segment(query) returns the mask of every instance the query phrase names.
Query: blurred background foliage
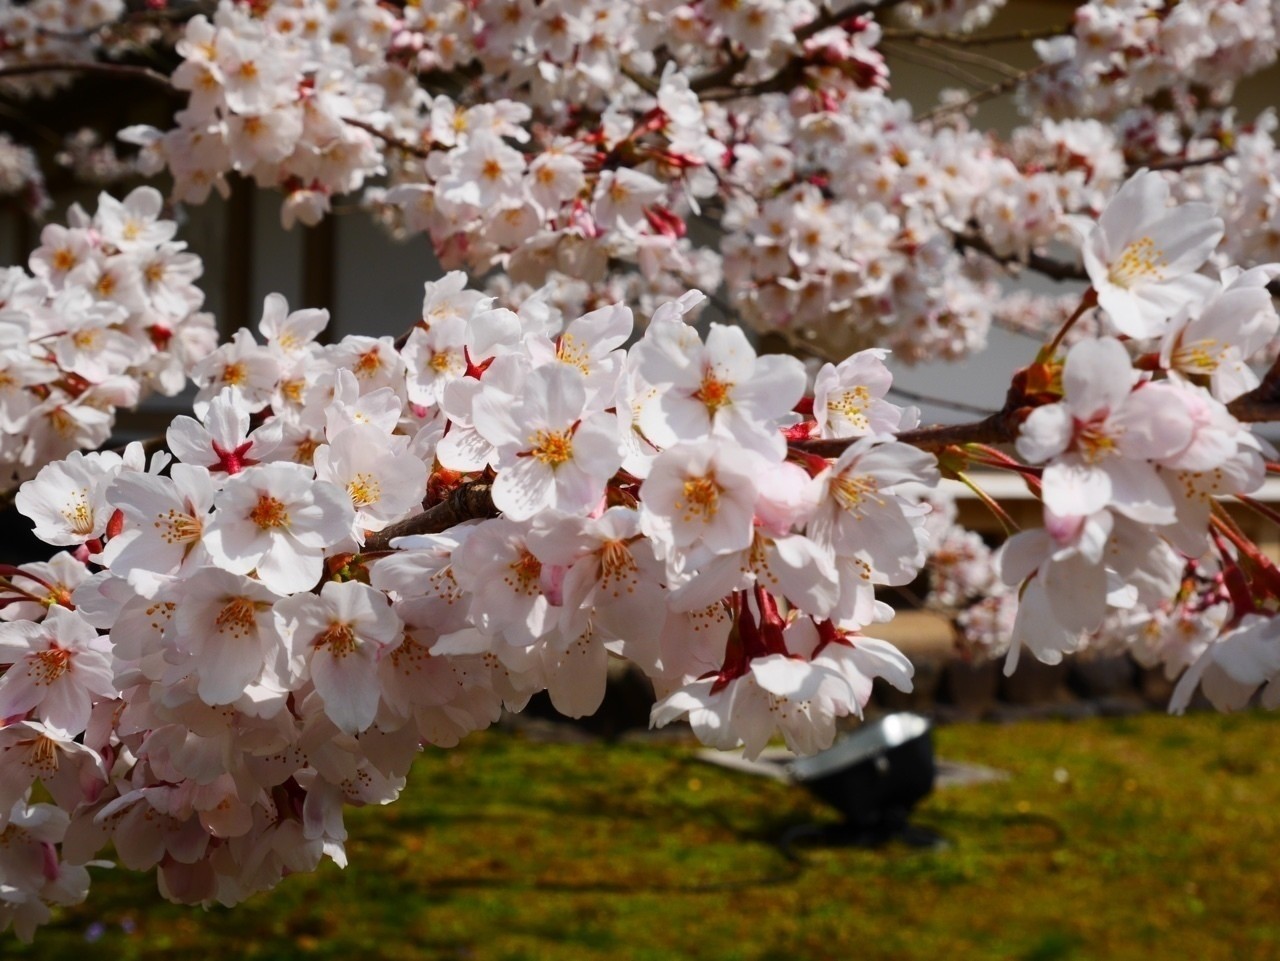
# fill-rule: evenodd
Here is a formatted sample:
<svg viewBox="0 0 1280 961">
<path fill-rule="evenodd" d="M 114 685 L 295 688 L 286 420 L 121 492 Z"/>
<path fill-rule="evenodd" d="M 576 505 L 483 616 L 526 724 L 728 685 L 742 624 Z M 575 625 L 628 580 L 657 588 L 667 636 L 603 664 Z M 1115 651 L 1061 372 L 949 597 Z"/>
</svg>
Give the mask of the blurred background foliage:
<svg viewBox="0 0 1280 961">
<path fill-rule="evenodd" d="M 1280 835 L 1280 765 L 1273 752 L 1280 726 L 1274 715 L 1198 715 L 947 725 L 934 732 L 941 758 L 996 766 L 1010 775 L 1003 781 L 938 790 L 914 817 L 950 840 L 946 850 L 800 848 L 790 858 L 776 844 L 788 826 L 836 817 L 799 788 L 730 772 L 695 760 L 692 744 L 642 739 L 612 744 L 547 742 L 505 730 L 474 736 L 457 749 L 424 753 L 400 802 L 383 810 L 355 811 L 349 818 L 349 868 L 327 864 L 313 876 L 287 878 L 276 890 L 235 908 L 203 911 L 166 904 L 155 894 L 152 879 L 117 870 L 96 870 L 89 903 L 61 914 L 30 946 L 5 938 L 5 961 L 232 957 L 248 959 L 637 959 L 1022 959 L 1267 959 L 1280 957 L 1280 879 L 1273 865 Z"/>
</svg>

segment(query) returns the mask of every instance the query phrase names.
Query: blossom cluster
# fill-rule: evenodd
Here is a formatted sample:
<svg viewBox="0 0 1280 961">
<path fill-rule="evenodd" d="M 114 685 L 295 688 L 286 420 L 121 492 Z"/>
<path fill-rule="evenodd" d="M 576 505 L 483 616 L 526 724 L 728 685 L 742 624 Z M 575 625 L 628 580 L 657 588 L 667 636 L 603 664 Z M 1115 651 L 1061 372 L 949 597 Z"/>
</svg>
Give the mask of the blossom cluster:
<svg viewBox="0 0 1280 961">
<path fill-rule="evenodd" d="M 142 186 L 121 201 L 103 193 L 92 217 L 76 205 L 69 213 L 69 226 L 46 225 L 26 270 L 17 266 L 0 270 L 0 480 L 7 486 L 72 451 L 100 446 L 110 437 L 116 407 L 131 407 L 152 390 L 171 396 L 183 390 L 191 365 L 217 343 L 211 315 L 199 312 L 204 296 L 194 283 L 202 271 L 201 260 L 174 239 L 178 224 L 163 217 L 163 199 L 156 189 Z"/>
<path fill-rule="evenodd" d="M 33 0 L 28 3 L 6 3 L 0 6 L 0 66 L 18 66 L 71 61 L 92 61 L 102 51 L 102 40 L 98 33 L 99 28 L 118 20 L 126 11 L 125 0 L 81 0 L 77 2 L 62 0 Z M 4 81 L 6 87 L 37 95 L 47 95 L 68 84 L 72 78 L 65 73 L 32 73 Z"/>
<path fill-rule="evenodd" d="M 582 297 L 581 286 L 625 292 L 647 314 L 687 284 L 708 288 L 723 274 L 730 303 L 749 325 L 831 360 L 883 343 L 907 361 L 962 357 L 984 346 L 989 325 L 1014 309 L 1041 317 L 1054 311 L 1044 297 L 1002 311 L 1000 281 L 1009 262 L 1077 245 L 1070 218 L 1095 215 L 1126 175 L 1126 164 L 1224 154 L 1211 171 L 1191 174 L 1185 191 L 1241 212 L 1231 254 L 1246 263 L 1277 242 L 1270 115 L 1241 123 L 1219 105 L 1182 98 L 1179 113 L 1156 114 L 1141 98 L 1172 83 L 1226 84 L 1266 66 L 1274 15 L 1265 1 L 1199 0 L 1157 15 L 1150 3 L 1085 4 L 1062 36 L 1045 41 L 1063 63 L 1033 73 L 1023 87 L 1028 123 L 1004 139 L 973 125 L 957 104 L 920 117 L 910 102 L 890 96 L 881 22 L 871 16 L 842 17 L 806 2 L 696 3 L 668 10 L 644 2 L 412 4 L 397 12 L 366 0 L 285 0 L 249 5 L 222 0 L 211 19 L 196 15 L 186 23 L 173 83 L 189 96 L 172 129 L 130 128 L 124 138 L 143 145 L 144 165 L 169 167 L 179 199 L 198 203 L 233 170 L 284 192 L 283 220 L 315 223 L 336 197 L 355 192 L 396 232 L 428 234 L 442 265 L 480 275 L 501 268 L 491 292 L 512 284 L 565 305 L 602 306 L 610 296 Z M 892 5 L 914 29 L 971 31 L 988 20 L 995 3 Z M 1116 104 L 1054 110 L 1037 83 L 1114 92 Z"/>
<path fill-rule="evenodd" d="M 1025 95 L 1037 108 L 1054 115 L 1110 118 L 1165 91 L 1184 95 L 1200 87 L 1213 104 L 1227 104 L 1238 81 L 1274 63 L 1280 31 L 1280 10 L 1268 0 L 1222 3 L 1215 0 L 1187 0 L 1174 4 L 1153 3 L 1149 0 L 1098 1 L 1091 0 L 1074 10 L 1070 33 L 1036 41 L 1035 48 L 1046 68 L 1029 87 Z"/>
<path fill-rule="evenodd" d="M 528 303 L 524 315 L 496 306 L 456 273 L 426 285 L 421 321 L 401 340 L 353 336 L 323 347 L 315 341 L 328 316 L 267 297 L 257 339 L 245 330 L 194 365 L 196 417 L 177 417 L 166 434 L 168 454 L 75 452 L 44 467 L 18 491 L 17 504 L 44 541 L 65 549 L 48 562 L 14 568 L 4 582 L 0 648 L 1 828 L 47 855 L 7 863 L 0 917 L 26 935 L 56 905 L 84 896 L 87 864 L 109 841 L 126 867 L 157 870 L 162 892 L 178 901 L 233 903 L 327 857 L 343 862 L 343 806 L 394 801 L 422 744 L 448 747 L 544 690 L 565 715 L 590 715 L 602 702 L 609 656 L 624 656 L 650 676 L 659 694 L 654 725 L 686 716 L 705 743 L 757 753 L 778 733 L 799 752 L 831 745 L 839 718 L 861 714 L 875 677 L 909 689 L 912 667 L 890 643 L 863 634 L 893 615 L 875 589 L 912 580 L 924 562 L 924 491 L 938 479 L 933 457 L 894 439 L 916 416 L 888 402 L 884 351 L 870 351 L 822 369 L 809 402 L 802 363 L 781 355 L 758 356 L 740 328 L 712 325 L 704 338 L 685 318 L 702 297 L 694 291 L 661 306 L 638 342 L 630 309 L 614 304 L 565 323 Z M 479 487 L 492 503 L 477 516 L 406 534 L 405 520 L 441 511 Z M 849 448 L 835 460 L 792 451 L 788 438 L 846 438 Z M 39 780 L 54 804 L 32 804 L 30 787 Z"/>
<path fill-rule="evenodd" d="M 1081 225 L 1092 296 L 1101 307 L 1102 335 L 1077 341 L 1057 370 L 1055 396 L 1031 410 L 1018 429 L 1016 450 L 1036 471 L 1046 526 L 1012 536 L 1000 553 L 1001 574 L 1007 584 L 1019 587 L 1020 600 L 1005 670 L 1012 670 L 1023 647 L 1051 664 L 1098 632 L 1114 634 L 1119 623 L 1142 631 L 1144 659 L 1168 663 L 1173 674 L 1195 659 L 1174 706 L 1182 705 L 1207 665 L 1236 648 L 1225 640 L 1209 645 L 1219 628 L 1240 622 L 1277 628 L 1274 619 L 1261 616 L 1276 585 L 1267 583 L 1271 567 L 1215 508 L 1217 498 L 1254 494 L 1264 482 L 1270 448 L 1227 408 L 1260 383 L 1247 361 L 1280 332 L 1280 321 L 1266 284 L 1280 273 L 1280 264 L 1222 271 L 1216 281 L 1200 271 L 1223 234 L 1223 222 L 1203 203 L 1170 207 L 1168 186 L 1158 174 L 1145 171 L 1128 181 L 1093 226 Z M 1245 696 L 1272 674 L 1262 667 L 1257 678 L 1235 676 Z M 1188 616 L 1201 621 L 1188 635 Z"/>
<path fill-rule="evenodd" d="M 1274 416 L 1276 370 L 1262 382 L 1280 327 L 1270 289 L 1280 269 L 1280 175 L 1272 113 L 1241 121 L 1219 102 L 1231 84 L 1274 56 L 1274 6 L 1250 0 L 1085 4 L 1022 89 L 1029 122 L 1006 138 L 981 131 L 955 96 L 924 115 L 891 94 L 877 18 L 800 0 L 381 3 L 364 0 L 225 0 L 182 24 L 173 83 L 188 99 L 170 127 L 126 130 L 139 155 L 119 161 L 82 140 L 68 158 L 88 171 L 169 170 L 177 199 L 198 203 L 235 173 L 284 193 L 283 220 L 314 224 L 342 194 L 358 194 L 398 232 L 426 232 L 445 266 L 492 276 L 481 291 L 458 269 L 426 285 L 420 321 L 401 338 L 357 336 L 321 343 L 328 314 L 267 297 L 259 325 L 218 346 L 195 281 L 201 271 L 149 186 L 45 228 L 29 266 L 0 272 L 0 459 L 37 534 L 62 553 L 0 575 L 0 921 L 27 937 L 55 906 L 83 898 L 94 857 L 109 844 L 126 867 L 157 871 L 162 892 L 179 902 L 231 904 L 325 858 L 344 861 L 344 807 L 394 801 L 422 745 L 451 746 L 543 690 L 565 715 L 588 715 L 602 703 L 609 657 L 627 658 L 653 682 L 655 727 L 686 718 L 702 742 L 758 754 L 772 736 L 807 754 L 831 744 L 840 718 L 862 714 L 875 678 L 909 689 L 912 665 L 875 631 L 893 612 L 876 593 L 930 574 L 934 604 L 952 613 L 969 650 L 1056 662 L 1087 645 L 1122 644 L 1179 680 L 1174 710 L 1199 689 L 1219 707 L 1280 703 L 1280 572 L 1218 505 L 1230 496 L 1275 523 L 1280 514 L 1255 500 L 1275 452 L 1248 425 Z M 961 356 L 981 346 L 991 321 L 1054 338 L 1013 381 L 1005 408 L 969 430 L 919 429 L 917 412 L 890 403 L 885 344 L 906 360 Z M 1043 503 L 1044 528 L 1014 534 L 995 556 L 929 492 L 942 474 L 966 480 L 971 465 L 1014 471 Z M 95 56 L 105 34 L 92 19 L 60 31 L 54 3 L 5 7 L 4 63 L 19 68 L 67 32 L 65 61 Z M 192 381 L 195 408 L 166 431 L 167 454 L 104 450 L 115 408 Z M 753 326 L 832 364 L 760 353 L 740 327 L 697 324 L 696 275 Z M 909 35 L 981 26 L 996 1 L 901 4 Z M 1010 269 L 1065 253 L 1052 272 L 1088 283 L 1082 297 L 1001 293 Z M 29 156 L 17 148 L 8 183 L 35 183 Z M 111 21 L 120 4 L 73 6 Z M 1158 113 L 1147 101 L 1160 90 L 1175 109 Z"/>
</svg>

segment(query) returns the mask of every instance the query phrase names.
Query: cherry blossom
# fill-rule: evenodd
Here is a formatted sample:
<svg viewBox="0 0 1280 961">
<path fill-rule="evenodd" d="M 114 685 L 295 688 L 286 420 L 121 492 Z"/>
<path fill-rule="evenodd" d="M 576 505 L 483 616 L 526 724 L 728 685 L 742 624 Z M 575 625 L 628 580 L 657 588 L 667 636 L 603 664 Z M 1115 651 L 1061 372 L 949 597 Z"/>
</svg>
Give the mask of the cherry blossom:
<svg viewBox="0 0 1280 961">
<path fill-rule="evenodd" d="M 229 479 L 218 498 L 213 517 L 205 527 L 204 546 L 216 563 L 227 570 L 242 575 L 254 570 L 265 585 L 282 594 L 309 589 L 321 576 L 324 550 L 349 531 L 354 511 L 349 498 L 337 485 L 314 480 L 313 472 L 302 464 L 276 463 L 248 468 Z"/>
<path fill-rule="evenodd" d="M 318 598 L 309 594 L 296 594 L 278 603 L 273 609 L 294 656 L 306 660 L 308 673 L 324 703 L 324 711 L 340 730 L 354 735 L 370 727 L 376 715 L 380 696 L 378 664 L 402 639 L 402 624 L 381 593 L 357 582 L 336 583 L 326 582 Z"/>
<path fill-rule="evenodd" d="M 1235 84 L 1275 60 L 1276 12 L 1265 0 L 1187 0 L 1152 16 L 1150 3 L 1084 1 L 1036 51 L 1041 67 L 1007 84 L 1022 118 L 1011 131 L 988 131 L 956 90 L 931 103 L 902 100 L 881 41 L 903 51 L 932 32 L 971 34 L 991 19 L 996 2 L 890 5 L 907 30 L 885 31 L 889 12 L 759 0 L 665 8 L 643 3 L 219 3 L 157 19 L 117 3 L 32 2 L 0 9 L 9 92 L 44 97 L 90 60 L 97 80 L 140 71 L 181 100 L 170 121 L 120 132 L 123 153 L 77 133 L 63 147 L 75 175 L 169 178 L 171 199 L 144 185 L 44 226 L 26 267 L 0 270 L 0 456 L 18 508 L 62 555 L 0 573 L 0 789 L 0 922 L 25 935 L 87 890 L 86 864 L 108 843 L 125 866 L 156 871 L 162 894 L 187 903 L 236 902 L 326 858 L 345 864 L 345 807 L 394 801 L 422 744 L 450 746 L 545 690 L 559 711 L 581 717 L 600 705 L 611 659 L 629 660 L 655 687 L 654 725 L 686 717 L 703 742 L 757 754 L 775 736 L 802 753 L 833 744 L 840 718 L 862 716 L 876 680 L 909 690 L 912 666 L 875 628 L 894 616 L 882 588 L 931 575 L 931 606 L 953 618 L 965 654 L 1058 662 L 1074 650 L 1126 650 L 1180 678 L 1172 707 L 1182 709 L 1197 688 L 1223 709 L 1274 701 L 1280 573 L 1221 503 L 1277 520 L 1258 495 L 1276 454 L 1254 425 L 1276 420 L 1272 283 L 1280 257 L 1280 176 L 1273 111 L 1251 117 L 1229 106 Z M 219 343 L 170 202 L 198 204 L 236 179 L 278 193 L 285 227 L 361 207 L 395 235 L 422 234 L 444 269 L 401 336 L 321 337 L 328 313 L 267 295 L 259 324 Z M 962 358 L 983 347 L 994 324 L 1043 339 L 983 420 L 920 428 L 916 411 L 889 402 L 893 365 Z M 1044 521 L 995 545 L 961 529 L 935 485 L 942 476 L 970 485 L 1002 517 L 979 468 L 1025 485 Z M 195 383 L 195 412 L 163 431 L 177 462 L 106 450 L 118 409 Z M 45 204 L 38 153 L 0 137 L 0 193 L 33 210 Z M 1085 283 L 1045 293 L 1022 281 L 1028 271 Z"/>
<path fill-rule="evenodd" d="M 1182 302 L 1203 290 L 1203 278 L 1195 273 L 1217 245 L 1223 234 L 1223 224 L 1208 204 L 1185 204 L 1168 209 L 1169 187 L 1162 175 L 1148 171 L 1139 173 L 1125 183 L 1091 229 L 1082 248 L 1085 265 L 1101 305 L 1119 333 L 1137 337 L 1159 336 L 1164 332 L 1168 320 Z"/>
<path fill-rule="evenodd" d="M 0 663 L 12 665 L 0 680 L 0 718 L 21 717 L 34 709 L 38 718 L 48 725 L 72 735 L 82 733 L 89 722 L 91 705 L 95 697 L 113 697 L 115 693 L 110 666 L 110 647 L 93 626 L 77 613 L 56 605 L 42 622 L 18 621 L 0 624 Z"/>
</svg>

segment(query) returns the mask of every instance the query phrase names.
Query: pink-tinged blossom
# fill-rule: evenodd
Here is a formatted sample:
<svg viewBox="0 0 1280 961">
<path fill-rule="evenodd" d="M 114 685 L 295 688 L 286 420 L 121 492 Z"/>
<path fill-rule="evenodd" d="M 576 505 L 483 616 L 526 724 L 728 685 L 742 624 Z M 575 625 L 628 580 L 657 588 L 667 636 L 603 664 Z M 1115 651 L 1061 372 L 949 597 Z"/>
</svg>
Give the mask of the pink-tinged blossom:
<svg viewBox="0 0 1280 961">
<path fill-rule="evenodd" d="M 1242 431 L 1238 436 L 1238 446 L 1230 455 L 1208 470 L 1161 469 L 1160 475 L 1172 495 L 1176 518 L 1175 522 L 1161 529 L 1161 533 L 1178 549 L 1190 557 L 1197 557 L 1210 547 L 1210 518 L 1217 498 L 1256 493 L 1267 478 L 1266 461 L 1257 437 Z"/>
<path fill-rule="evenodd" d="M 465 471 L 481 470 L 490 465 L 496 457 L 495 445 L 481 434 L 474 425 L 474 407 L 478 397 L 487 396 L 489 406 L 505 404 L 514 407 L 523 393 L 523 386 L 529 367 L 522 356 L 514 354 L 499 355 L 485 371 L 482 379 L 468 377 L 454 380 L 447 385 L 442 396 L 441 407 L 451 422 L 450 429 L 437 446 L 436 455 L 442 465 L 452 470 Z"/>
<path fill-rule="evenodd" d="M 347 371 L 355 376 L 360 394 L 366 394 L 382 388 L 390 388 L 397 392 L 403 389 L 405 377 L 405 362 L 394 346 L 393 339 L 389 336 L 379 338 L 360 335 L 349 335 L 328 349 L 327 358 L 335 368 Z"/>
<path fill-rule="evenodd" d="M 92 799 L 93 793 L 105 785 L 108 779 L 101 755 L 58 728 L 36 721 L 23 721 L 0 727 L 0 831 L 4 830 L 4 818 L 24 796 L 33 783 L 38 779 L 63 810 L 73 811 L 81 802 Z"/>
<path fill-rule="evenodd" d="M 801 534 L 773 535 L 757 527 L 750 546 L 742 551 L 701 557 L 696 551 L 690 555 L 687 575 L 674 581 L 669 596 L 670 607 L 675 611 L 701 610 L 736 590 L 743 590 L 757 584 L 806 613 L 821 617 L 827 617 L 835 608 L 840 596 L 839 579 L 833 554 Z"/>
<path fill-rule="evenodd" d="M 521 153 L 507 145 L 498 137 L 487 131 L 479 131 L 467 141 L 467 145 L 448 154 L 449 169 L 437 182 L 438 199 L 449 205 L 485 209 L 500 203 L 503 199 L 520 194 L 525 161 Z"/>
<path fill-rule="evenodd" d="M 467 600 L 453 574 L 452 553 L 477 529 L 479 525 L 462 525 L 439 535 L 415 535 L 392 539 L 395 552 L 376 561 L 370 571 L 370 583 L 377 589 L 391 593 L 398 602 L 413 602 L 414 610 L 421 613 L 421 621 L 429 624 L 439 635 L 466 627 Z"/>
<path fill-rule="evenodd" d="M 236 393 L 238 402 L 249 412 L 255 412 L 267 407 L 280 376 L 281 368 L 279 356 L 268 347 L 256 343 L 251 333 L 243 328 L 236 331 L 231 340 L 197 363 L 191 371 L 191 378 L 200 389 L 194 405 L 197 415 L 203 416 L 211 399 L 228 387 Z"/>
<path fill-rule="evenodd" d="M 136 363 L 139 347 L 137 341 L 119 329 L 128 316 L 128 312 L 117 305 L 95 300 L 82 288 L 73 287 L 58 294 L 51 305 L 48 323 L 56 329 L 49 336 L 54 358 L 62 369 L 78 375 L 92 383 L 99 383 L 114 374 L 123 373 Z"/>
<path fill-rule="evenodd" d="M 542 563 L 528 546 L 528 525 L 503 518 L 483 521 L 452 554 L 452 572 L 458 587 L 471 597 L 469 616 L 476 628 L 490 636 L 501 634 L 510 645 L 522 647 L 530 645 L 553 629 L 558 622 L 559 612 L 552 607 L 542 588 Z"/>
<path fill-rule="evenodd" d="M 403 401 L 397 392 L 389 387 L 365 388 L 351 371 L 340 366 L 319 379 L 307 401 L 314 406 L 323 403 L 323 415 L 326 436 L 333 438 L 350 426 L 374 426 L 387 438 L 387 444 L 398 444 L 404 441 L 391 437 L 397 426 L 403 413 Z M 321 401 L 327 394 L 327 402 Z"/>
<path fill-rule="evenodd" d="M 158 246 L 172 239 L 177 230 L 177 223 L 162 218 L 163 197 L 155 188 L 143 186 L 132 190 L 121 202 L 104 192 L 99 194 L 97 211 L 94 217 L 94 224 L 102 239 L 119 249 L 127 252 Z"/>
<path fill-rule="evenodd" d="M 1036 408 L 1020 427 L 1016 449 L 1029 463 L 1048 463 L 1042 475 L 1043 499 L 1047 510 L 1061 517 L 1092 515 L 1109 507 L 1143 523 L 1167 524 L 1174 519 L 1173 505 L 1152 461 L 1177 456 L 1193 439 L 1187 409 L 1178 390 L 1167 384 L 1141 383 L 1121 342 L 1105 338 L 1078 342 L 1068 354 L 1062 376 L 1064 395 L 1061 402 Z"/>
<path fill-rule="evenodd" d="M 663 566 L 641 534 L 638 510 L 616 505 L 595 518 L 558 514 L 538 519 L 528 541 L 530 549 L 544 565 L 565 569 L 560 586 L 561 606 L 565 613 L 564 630 L 572 635 L 584 631 L 589 620 L 626 643 L 644 646 L 656 643 L 664 624 L 663 609 L 667 602 L 663 584 Z"/>
<path fill-rule="evenodd" d="M 713 746 L 730 747 L 742 742 L 749 758 L 757 755 L 777 728 L 793 749 L 809 753 L 830 745 L 835 733 L 835 718 L 854 712 L 855 692 L 840 674 L 794 655 L 787 647 L 785 622 L 772 595 L 758 585 L 754 588 L 754 605 L 742 594 L 736 594 L 729 600 L 734 622 L 720 667 L 661 698 L 651 711 L 651 726 L 661 726 L 686 713 L 698 737 Z"/>
<path fill-rule="evenodd" d="M 94 699 L 116 697 L 117 693 L 113 683 L 109 643 L 80 614 L 62 607 L 52 607 L 43 622 L 19 621 L 0 624 L 0 664 L 12 665 L 0 679 L 0 719 L 21 717 L 34 709 L 38 719 L 73 736 L 85 730 Z"/>
<path fill-rule="evenodd" d="M 16 570 L 8 576 L 14 586 L 35 596 L 39 600 L 22 600 L 15 598 L 0 608 L 0 620 L 39 620 L 52 605 L 71 606 L 67 603 L 74 591 L 90 577 L 90 571 L 84 562 L 80 561 L 70 551 L 63 551 L 56 554 L 47 562 L 35 562 L 19 565 Z"/>
<path fill-rule="evenodd" d="M 265 586 L 282 595 L 311 589 L 322 575 L 324 550 L 348 537 L 355 513 L 347 494 L 336 485 L 316 480 L 311 469 L 299 464 L 277 463 L 252 467 L 230 478 L 217 499 L 215 514 L 205 527 L 204 545 L 215 562 L 226 570 L 240 575 L 255 571 Z"/>
<path fill-rule="evenodd" d="M 1223 711 L 1238 710 L 1246 706 L 1259 688 L 1265 686 L 1260 699 L 1263 707 L 1273 709 L 1280 705 L 1280 685 L 1273 683 L 1280 674 L 1280 618 L 1251 613 L 1244 616 L 1236 626 L 1212 643 L 1187 670 L 1176 686 L 1169 705 L 1170 713 L 1180 714 L 1185 711 L 1197 686 L 1216 708 Z"/>
<path fill-rule="evenodd" d="M 329 314 L 328 310 L 311 308 L 289 311 L 287 299 L 277 293 L 267 294 L 264 300 L 262 316 L 257 327 L 269 346 L 274 348 L 284 355 L 306 354 L 310 350 L 317 336 L 329 323 Z"/>
<path fill-rule="evenodd" d="M 1079 648 L 1085 632 L 1099 628 L 1106 613 L 1108 588 L 1105 551 L 1116 519 L 1106 510 L 1085 517 L 1058 517 L 1046 509 L 1046 528 L 1021 531 L 1006 541 L 995 560 L 1003 582 L 1011 587 L 1023 586 L 1004 673 L 1012 674 L 1024 644 L 1040 662 L 1059 663 L 1063 654 Z"/>
<path fill-rule="evenodd" d="M 511 686 L 507 669 L 493 657 L 485 654 L 443 656 L 434 651 L 434 633 L 427 622 L 409 608 L 403 640 L 379 663 L 383 709 L 379 719 L 398 717 L 410 719 L 413 727 L 425 742 L 440 747 L 454 747 L 468 734 L 487 727 L 500 719 L 504 704 L 502 688 Z M 523 698 L 512 698 L 513 709 Z"/>
<path fill-rule="evenodd" d="M 775 734 L 780 732 L 790 749 L 809 755 L 829 747 L 835 739 L 835 718 L 856 712 L 857 696 L 841 670 L 781 653 L 752 658 L 744 671 L 729 680 L 713 677 L 698 679 L 656 702 L 651 712 L 651 727 L 661 727 L 685 714 L 698 739 L 711 746 L 727 750 L 741 744 L 746 758 L 755 759 Z"/>
<path fill-rule="evenodd" d="M 634 330 L 634 321 L 631 309 L 621 304 L 613 304 L 590 312 L 568 323 L 563 331 L 554 340 L 533 336 L 526 338 L 526 346 L 536 366 L 555 361 L 577 369 L 584 375 L 589 408 L 596 409 L 612 406 L 617 385 L 625 364 L 626 352 L 622 349 Z"/>
<path fill-rule="evenodd" d="M 37 465 L 48 464 L 71 453 L 96 447 L 106 442 L 110 434 L 114 419 L 113 414 L 90 403 L 89 390 L 75 400 L 68 400 L 57 391 L 29 411 L 27 423 L 28 442 L 21 450 L 20 464 L 26 468 L 33 468 Z"/>
<path fill-rule="evenodd" d="M 644 213 L 646 207 L 661 202 L 666 195 L 667 189 L 661 182 L 645 174 L 627 167 L 620 167 L 614 170 L 605 171 L 598 180 L 592 207 L 593 218 L 601 228 L 608 229 L 636 230 L 646 223 Z"/>
<path fill-rule="evenodd" d="M 851 713 L 861 718 L 866 705 L 870 699 L 874 680 L 880 677 L 900 691 L 912 691 L 914 669 L 907 657 L 890 642 L 841 629 L 829 621 L 816 622 L 809 617 L 797 617 L 785 628 L 784 637 L 788 651 L 796 656 L 809 659 L 815 667 L 830 671 L 845 679 L 853 695 L 845 713 Z"/>
<path fill-rule="evenodd" d="M 1208 280 L 1196 274 L 1222 238 L 1225 226 L 1209 204 L 1193 203 L 1169 208 L 1169 185 L 1160 173 L 1143 170 L 1129 179 L 1103 211 L 1096 224 L 1088 229 L 1082 249 L 1085 267 L 1097 296 L 1117 332 L 1139 339 L 1163 335 L 1169 319 L 1190 299 L 1200 299 Z"/>
<path fill-rule="evenodd" d="M 65 839 L 69 821 L 68 813 L 51 804 L 29 804 L 22 798 L 0 818 L 6 825 L 4 831 L 5 843 L 0 849 L 0 874 L 4 879 L 0 884 L 0 930 L 11 924 L 20 940 L 30 942 L 37 927 L 52 918 L 51 905 L 70 906 L 85 900 L 89 886 L 89 874 L 84 866 L 67 862 L 59 857 L 58 845 Z"/>
<path fill-rule="evenodd" d="M 610 649 L 617 647 L 617 643 L 599 630 L 589 619 L 581 630 L 570 631 L 563 628 L 550 634 L 536 648 L 542 661 L 543 681 L 552 704 L 559 713 L 572 718 L 584 717 L 596 713 L 606 693 Z"/>
<path fill-rule="evenodd" d="M 423 406 L 433 406 L 439 404 L 446 385 L 464 375 L 467 369 L 467 360 L 465 349 L 468 327 L 466 318 L 456 316 L 443 316 L 434 321 L 428 330 L 417 326 L 411 331 L 402 353 L 407 366 L 407 394 L 410 402 Z"/>
<path fill-rule="evenodd" d="M 318 597 L 311 594 L 298 594 L 276 603 L 275 613 L 282 635 L 287 638 L 292 655 L 306 663 L 310 678 L 324 703 L 324 711 L 339 729 L 348 734 L 357 734 L 371 726 L 378 709 L 380 693 L 379 661 L 400 643 L 403 623 L 390 606 L 385 595 L 359 582 L 329 582 L 324 585 Z"/>
</svg>

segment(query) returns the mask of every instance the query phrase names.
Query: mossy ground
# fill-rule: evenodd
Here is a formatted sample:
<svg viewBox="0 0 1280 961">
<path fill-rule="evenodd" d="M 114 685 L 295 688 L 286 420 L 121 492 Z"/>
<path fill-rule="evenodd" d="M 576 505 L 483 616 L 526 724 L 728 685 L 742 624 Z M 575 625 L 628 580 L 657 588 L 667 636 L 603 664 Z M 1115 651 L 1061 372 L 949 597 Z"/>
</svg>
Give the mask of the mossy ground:
<svg viewBox="0 0 1280 961">
<path fill-rule="evenodd" d="M 98 869 L 88 903 L 62 914 L 27 947 L 0 935 L 0 956 L 9 959 L 311 958 L 468 959 L 499 961 L 522 959 L 859 959 L 1108 959 L 1280 959 L 1280 760 L 1280 720 L 1264 715 L 1168 717 L 1154 715 L 1123 719 L 941 727 L 935 734 L 940 756 L 1002 768 L 1012 776 L 1004 781 L 934 792 L 915 818 L 951 839 L 944 851 L 807 849 L 800 864 L 785 859 L 774 843 L 787 826 L 832 816 L 798 789 L 725 771 L 692 760 L 690 747 L 651 744 L 539 744 L 506 732 L 475 736 L 457 750 L 424 754 L 398 804 L 351 814 L 350 866 L 287 879 L 276 889 L 233 909 L 184 909 L 158 900 L 152 879 Z"/>
</svg>

